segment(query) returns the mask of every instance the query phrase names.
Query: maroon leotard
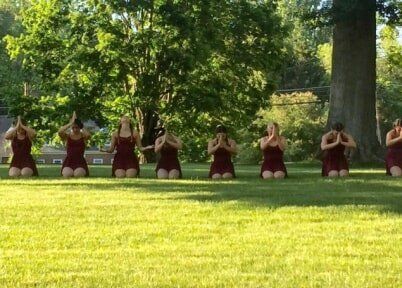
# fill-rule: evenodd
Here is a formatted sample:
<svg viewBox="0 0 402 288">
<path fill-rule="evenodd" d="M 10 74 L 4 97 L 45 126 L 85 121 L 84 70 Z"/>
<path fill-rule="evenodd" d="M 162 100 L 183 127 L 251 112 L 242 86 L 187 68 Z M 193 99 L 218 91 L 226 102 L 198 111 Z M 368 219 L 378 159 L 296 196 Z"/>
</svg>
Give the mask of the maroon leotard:
<svg viewBox="0 0 402 288">
<path fill-rule="evenodd" d="M 130 169 L 137 169 L 137 175 L 139 175 L 140 170 L 139 163 L 138 159 L 134 151 L 136 144 L 134 136 L 124 137 L 118 136 L 118 140 L 116 144 L 116 153 L 114 157 L 112 168 L 112 175 L 115 176 L 115 171 L 119 169 L 127 170 Z"/>
<path fill-rule="evenodd" d="M 274 146 L 269 146 L 265 149 L 263 150 L 264 160 L 262 165 L 261 168 L 260 176 L 262 177 L 263 172 L 265 171 L 269 171 L 273 173 L 280 171 L 284 172 L 287 177 L 287 170 L 283 160 L 283 152 L 279 147 L 278 145 Z"/>
<path fill-rule="evenodd" d="M 220 174 L 222 175 L 226 173 L 230 173 L 235 177 L 234 165 L 233 164 L 231 160 L 231 153 L 224 148 L 218 148 L 213 155 L 214 156 L 213 163 L 212 161 L 210 168 L 209 175 L 210 179 L 214 174 Z"/>
<path fill-rule="evenodd" d="M 32 169 L 33 173 L 34 176 L 38 176 L 38 171 L 34 160 L 31 154 L 31 150 L 32 144 L 31 140 L 26 136 L 22 140 L 15 136 L 12 140 L 12 145 L 11 143 L 13 153 L 13 157 L 11 161 L 10 168 L 15 167 L 20 169 L 27 168 L 25 167 Z"/>
<path fill-rule="evenodd" d="M 328 149 L 324 151 L 326 155 L 324 157 L 322 165 L 322 176 L 328 176 L 328 173 L 333 170 L 336 171 L 346 170 L 349 171 L 349 169 L 348 162 L 344 153 L 346 148 L 343 144 L 338 144 L 338 145 L 330 149 Z M 329 145 L 330 144 L 334 142 L 333 138 L 326 141 Z M 342 136 L 342 141 L 347 141 L 347 139 L 343 137 Z"/>
<path fill-rule="evenodd" d="M 387 175 L 391 175 L 390 168 L 394 166 L 396 166 L 402 169 L 402 142 L 400 141 L 392 145 L 387 148 L 386 161 L 386 173 Z"/>
<path fill-rule="evenodd" d="M 87 163 L 84 157 L 85 149 L 85 142 L 83 137 L 77 140 L 73 139 L 69 136 L 67 139 L 66 144 L 67 155 L 63 162 L 62 166 L 61 171 L 66 167 L 68 167 L 74 170 L 78 168 L 83 168 L 86 172 L 86 176 L 89 176 L 89 172 Z"/>
<path fill-rule="evenodd" d="M 157 172 L 159 169 L 163 169 L 169 172 L 172 170 L 178 170 L 180 173 L 180 178 L 182 175 L 182 173 L 180 164 L 178 158 L 178 150 L 170 145 L 165 143 L 160 151 L 161 156 L 157 164 L 155 171 Z"/>
</svg>

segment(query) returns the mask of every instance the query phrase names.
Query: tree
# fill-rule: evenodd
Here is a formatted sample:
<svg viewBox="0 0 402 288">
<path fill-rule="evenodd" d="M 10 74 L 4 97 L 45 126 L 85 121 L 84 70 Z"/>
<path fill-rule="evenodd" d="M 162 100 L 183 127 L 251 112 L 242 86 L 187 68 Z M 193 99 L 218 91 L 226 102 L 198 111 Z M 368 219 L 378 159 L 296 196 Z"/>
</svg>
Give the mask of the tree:
<svg viewBox="0 0 402 288">
<path fill-rule="evenodd" d="M 284 59 L 281 74 L 280 89 L 288 89 L 323 86 L 327 86 L 330 82 L 320 62 L 318 55 L 318 47 L 331 41 L 332 35 L 331 27 L 325 26 L 313 26 L 305 19 L 307 15 L 321 6 L 323 0 L 280 0 L 278 3 L 278 10 L 282 18 L 284 25 L 289 29 L 290 33 L 285 39 L 285 49 L 287 57 Z"/>
<path fill-rule="evenodd" d="M 345 1 L 333 0 L 334 9 L 341 11 L 349 17 L 340 17 L 336 20 L 333 35 L 333 50 L 331 80 L 331 91 L 328 123 L 339 121 L 344 123 L 348 132 L 352 134 L 358 144 L 358 148 L 354 158 L 363 162 L 376 160 L 380 146 L 376 134 L 376 98 L 375 94 L 376 88 L 376 10 L 375 0 L 364 0 L 354 1 L 354 6 L 344 5 Z"/>
<path fill-rule="evenodd" d="M 263 156 L 261 151 L 259 142 L 260 138 L 266 135 L 267 124 L 271 122 L 275 122 L 279 124 L 280 134 L 287 138 L 287 147 L 284 155 L 285 161 L 296 161 L 311 160 L 317 158 L 317 150 L 320 145 L 323 131 L 328 114 L 328 103 L 319 99 L 320 98 L 310 92 L 301 92 L 303 93 L 279 94 L 275 94 L 270 97 L 268 107 L 260 109 L 257 114 L 258 117 L 249 125 L 241 130 L 241 135 L 239 143 L 239 152 L 234 160 L 238 163 L 247 164 L 256 164 L 260 162 Z"/>
<path fill-rule="evenodd" d="M 21 33 L 22 29 L 20 21 L 16 17 L 20 5 L 19 1 L 5 0 L 0 5 L 0 106 L 5 107 L 9 106 L 9 101 L 18 98 L 23 92 L 24 72 L 19 61 L 13 61 L 9 58 L 4 41 L 2 40 L 5 35 L 17 35 Z M 4 107 L 0 112 L 2 114 L 8 113 Z"/>
<path fill-rule="evenodd" d="M 379 11 L 391 21 L 399 21 L 400 12 L 394 1 L 356 0 L 345 1 L 339 0 L 333 0 L 325 3 L 321 13 L 327 21 L 334 24 L 331 81 L 331 90 L 328 125 L 336 121 L 340 121 L 346 124 L 346 128 L 355 138 L 359 148 L 353 156 L 354 160 L 363 162 L 378 161 L 381 150 L 377 136 L 376 119 L 376 11 Z"/>
<path fill-rule="evenodd" d="M 377 102 L 379 107 L 378 111 L 380 112 L 381 128 L 382 139 L 385 139 L 385 134 L 392 126 L 392 122 L 397 118 L 402 117 L 402 46 L 398 41 L 399 31 L 395 27 L 387 25 L 382 28 L 380 32 L 379 55 L 377 62 Z"/>
<path fill-rule="evenodd" d="M 225 123 L 243 123 L 250 120 L 269 94 L 274 90 L 281 59 L 282 39 L 277 36 L 284 32 L 275 11 L 275 5 L 270 1 L 162 1 L 108 1 L 39 0 L 23 13 L 24 33 L 18 37 L 6 37 L 11 57 L 23 57 L 25 66 L 39 75 L 38 87 L 40 98 L 38 109 L 47 110 L 41 114 L 52 115 L 45 123 L 65 116 L 48 109 L 50 103 L 65 112 L 75 110 L 80 114 L 111 125 L 122 113 L 127 113 L 137 120 L 136 124 L 143 137 L 144 146 L 152 142 L 153 129 L 160 118 L 173 122 L 178 130 L 193 130 L 220 122 Z"/>
</svg>

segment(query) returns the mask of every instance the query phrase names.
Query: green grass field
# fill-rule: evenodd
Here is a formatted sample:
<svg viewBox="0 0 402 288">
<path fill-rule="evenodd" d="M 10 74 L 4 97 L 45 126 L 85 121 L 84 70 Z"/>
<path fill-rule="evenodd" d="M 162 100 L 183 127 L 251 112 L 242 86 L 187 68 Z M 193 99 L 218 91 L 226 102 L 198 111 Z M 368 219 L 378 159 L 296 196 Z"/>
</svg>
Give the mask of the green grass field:
<svg viewBox="0 0 402 288">
<path fill-rule="evenodd" d="M 154 180 L 153 165 L 142 166 L 142 178 L 118 180 L 110 178 L 110 167 L 91 167 L 91 178 L 63 180 L 59 176 L 59 166 L 39 166 L 40 179 L 7 179 L 7 166 L 0 166 L 0 285 L 4 287 L 402 287 L 402 180 L 386 177 L 382 168 L 353 168 L 349 179 L 324 179 L 320 177 L 320 167 L 315 164 L 288 164 L 290 177 L 283 181 L 265 181 L 258 179 L 258 166 L 237 166 L 238 179 L 224 182 L 214 182 L 206 179 L 208 165 L 184 165 L 184 179 L 173 181 Z"/>
</svg>

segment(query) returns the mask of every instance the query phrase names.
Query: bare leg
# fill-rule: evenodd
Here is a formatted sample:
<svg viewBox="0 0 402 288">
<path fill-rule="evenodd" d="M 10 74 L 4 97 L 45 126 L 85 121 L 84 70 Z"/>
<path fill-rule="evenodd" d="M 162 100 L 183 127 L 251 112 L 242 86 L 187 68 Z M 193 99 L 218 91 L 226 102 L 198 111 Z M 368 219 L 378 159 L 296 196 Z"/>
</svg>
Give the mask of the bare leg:
<svg viewBox="0 0 402 288">
<path fill-rule="evenodd" d="M 178 179 L 180 176 L 180 171 L 176 169 L 172 169 L 174 170 L 169 171 L 169 179 Z"/>
<path fill-rule="evenodd" d="M 115 177 L 118 178 L 125 178 L 126 176 L 126 171 L 123 169 L 116 169 L 115 172 Z"/>
<path fill-rule="evenodd" d="M 218 180 L 222 178 L 222 175 L 218 173 L 216 173 L 212 175 L 212 179 L 214 180 Z"/>
<path fill-rule="evenodd" d="M 328 177 L 338 177 L 339 176 L 339 172 L 336 170 L 332 170 L 328 172 Z"/>
<path fill-rule="evenodd" d="M 157 172 L 157 178 L 160 179 L 168 179 L 169 175 L 167 170 L 163 169 L 159 169 Z"/>
<path fill-rule="evenodd" d="M 285 178 L 285 174 L 286 175 L 284 171 L 276 171 L 274 174 L 274 178 L 277 179 L 281 179 Z"/>
<path fill-rule="evenodd" d="M 263 179 L 273 179 L 274 175 L 271 171 L 265 170 L 267 171 L 263 171 L 262 176 Z"/>
<path fill-rule="evenodd" d="M 15 167 L 11 167 L 9 170 L 9 176 L 12 177 L 17 177 L 21 176 L 21 170 L 19 168 Z"/>
<path fill-rule="evenodd" d="M 74 172 L 72 168 L 68 167 L 64 167 L 62 171 L 62 176 L 65 178 L 70 178 L 74 176 Z"/>
<path fill-rule="evenodd" d="M 128 169 L 126 171 L 126 177 L 129 178 L 133 178 L 137 176 L 137 170 L 132 168 Z"/>
<path fill-rule="evenodd" d="M 397 166 L 394 166 L 390 168 L 391 175 L 394 177 L 401 177 L 402 175 L 402 170 L 401 168 Z"/>
<path fill-rule="evenodd" d="M 345 169 L 343 169 L 339 171 L 339 176 L 341 177 L 345 177 L 349 176 L 349 171 Z"/>
<path fill-rule="evenodd" d="M 74 170 L 74 177 L 85 177 L 86 175 L 86 170 L 84 168 L 80 167 Z"/>
<path fill-rule="evenodd" d="M 24 167 L 21 171 L 21 176 L 24 177 L 31 177 L 33 175 L 33 171 L 32 169 L 28 167 Z"/>
<path fill-rule="evenodd" d="M 223 174 L 222 177 L 224 179 L 232 179 L 233 177 L 232 173 L 227 172 Z"/>
</svg>

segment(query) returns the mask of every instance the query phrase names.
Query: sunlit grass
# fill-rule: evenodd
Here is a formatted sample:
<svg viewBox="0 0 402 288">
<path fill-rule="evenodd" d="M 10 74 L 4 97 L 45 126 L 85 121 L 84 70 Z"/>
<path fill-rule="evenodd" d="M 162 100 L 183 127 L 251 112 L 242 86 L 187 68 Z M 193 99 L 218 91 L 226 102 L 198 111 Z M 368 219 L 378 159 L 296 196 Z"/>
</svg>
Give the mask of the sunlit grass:
<svg viewBox="0 0 402 288">
<path fill-rule="evenodd" d="M 142 166 L 141 178 L 121 180 L 110 178 L 110 167 L 91 167 L 91 178 L 62 180 L 59 176 L 59 166 L 39 166 L 40 177 L 35 179 L 7 179 L 7 166 L 0 166 L 0 285 L 7 287 L 236 287 L 401 287 L 402 261 L 402 179 L 395 179 L 385 176 L 382 168 L 354 168 L 349 179 L 324 179 L 320 177 L 320 167 L 315 164 L 289 164 L 289 178 L 282 181 L 263 181 L 258 177 L 259 166 L 237 166 L 238 178 L 223 183 L 207 180 L 208 165 L 195 165 L 183 165 L 184 179 L 173 181 L 159 181 L 154 179 L 153 165 Z"/>
</svg>

